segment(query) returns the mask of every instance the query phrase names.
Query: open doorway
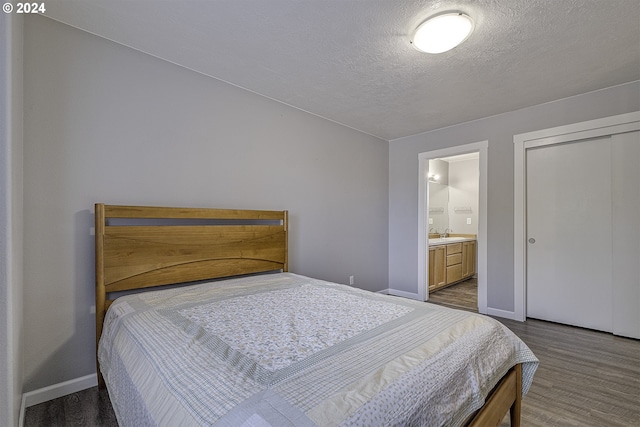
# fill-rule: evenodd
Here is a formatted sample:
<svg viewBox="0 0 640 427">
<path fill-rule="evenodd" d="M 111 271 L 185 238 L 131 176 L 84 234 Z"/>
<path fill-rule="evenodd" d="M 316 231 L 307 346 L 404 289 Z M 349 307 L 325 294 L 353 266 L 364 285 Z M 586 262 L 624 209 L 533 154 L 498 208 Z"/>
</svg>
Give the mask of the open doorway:
<svg viewBox="0 0 640 427">
<path fill-rule="evenodd" d="M 434 303 L 443 299 L 460 297 L 468 301 L 460 301 L 460 305 L 476 305 L 478 312 L 486 314 L 487 309 L 486 258 L 486 236 L 487 154 L 488 141 L 428 152 L 419 154 L 419 262 L 420 298 L 426 301 L 433 292 Z"/>
<path fill-rule="evenodd" d="M 479 152 L 470 153 L 433 159 L 429 159 L 428 188 L 428 225 L 429 267 L 428 290 L 430 302 L 470 311 L 478 312 L 477 283 L 477 249 L 479 190 Z"/>
</svg>

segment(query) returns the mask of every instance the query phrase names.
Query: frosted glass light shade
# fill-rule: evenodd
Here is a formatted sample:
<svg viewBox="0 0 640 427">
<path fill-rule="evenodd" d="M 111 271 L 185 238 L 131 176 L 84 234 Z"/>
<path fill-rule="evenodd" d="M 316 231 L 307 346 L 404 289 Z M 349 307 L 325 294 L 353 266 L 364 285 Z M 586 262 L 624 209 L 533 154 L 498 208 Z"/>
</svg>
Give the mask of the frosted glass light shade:
<svg viewBox="0 0 640 427">
<path fill-rule="evenodd" d="M 438 15 L 427 20 L 420 25 L 416 30 L 413 36 L 412 41 L 413 46 L 420 51 L 433 54 L 442 53 L 452 49 L 466 40 L 473 31 L 474 25 L 470 17 L 460 12 L 451 12 Z"/>
</svg>

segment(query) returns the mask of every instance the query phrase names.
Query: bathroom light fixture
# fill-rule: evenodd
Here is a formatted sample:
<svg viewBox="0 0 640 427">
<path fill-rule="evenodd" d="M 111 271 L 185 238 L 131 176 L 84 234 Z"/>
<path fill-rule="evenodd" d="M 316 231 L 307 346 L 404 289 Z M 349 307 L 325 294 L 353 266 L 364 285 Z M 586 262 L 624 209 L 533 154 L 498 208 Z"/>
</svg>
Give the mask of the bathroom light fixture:
<svg viewBox="0 0 640 427">
<path fill-rule="evenodd" d="M 467 15 L 461 12 L 444 12 L 428 19 L 418 26 L 411 40 L 412 45 L 419 51 L 433 54 L 442 53 L 452 49 L 466 40 L 470 35 L 474 28 L 473 20 Z"/>
</svg>

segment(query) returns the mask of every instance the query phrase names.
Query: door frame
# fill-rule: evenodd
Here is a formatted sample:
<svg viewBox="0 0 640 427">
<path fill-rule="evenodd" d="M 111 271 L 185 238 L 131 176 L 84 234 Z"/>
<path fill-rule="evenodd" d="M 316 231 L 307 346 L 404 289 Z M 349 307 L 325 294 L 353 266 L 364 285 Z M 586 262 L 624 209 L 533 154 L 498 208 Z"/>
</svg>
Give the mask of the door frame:
<svg viewBox="0 0 640 427">
<path fill-rule="evenodd" d="M 592 120 L 536 131 L 514 135 L 514 320 L 526 321 L 526 288 L 527 254 L 526 250 L 527 232 L 526 202 L 527 198 L 526 187 L 526 151 L 531 148 L 578 141 L 592 138 L 640 130 L 640 111 Z"/>
<path fill-rule="evenodd" d="M 482 314 L 487 314 L 487 205 L 488 140 L 436 150 L 418 154 L 419 165 L 418 182 L 418 285 L 418 298 L 422 301 L 428 301 L 428 241 L 427 237 L 428 223 L 427 214 L 429 211 L 428 198 L 428 170 L 429 160 L 433 159 L 477 152 L 479 153 L 479 194 L 477 247 L 478 305 L 478 311 Z"/>
</svg>

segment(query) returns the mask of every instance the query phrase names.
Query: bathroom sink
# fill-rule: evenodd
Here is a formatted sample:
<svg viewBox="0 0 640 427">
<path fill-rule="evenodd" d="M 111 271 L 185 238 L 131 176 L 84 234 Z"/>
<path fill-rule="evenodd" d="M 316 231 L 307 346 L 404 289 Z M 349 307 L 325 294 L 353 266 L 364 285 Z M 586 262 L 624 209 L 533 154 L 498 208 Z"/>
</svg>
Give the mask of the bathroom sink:
<svg viewBox="0 0 640 427">
<path fill-rule="evenodd" d="M 429 245 L 436 245 L 443 244 L 460 242 L 474 240 L 470 238 L 460 237 L 446 237 L 444 238 L 430 238 L 429 241 Z"/>
</svg>

